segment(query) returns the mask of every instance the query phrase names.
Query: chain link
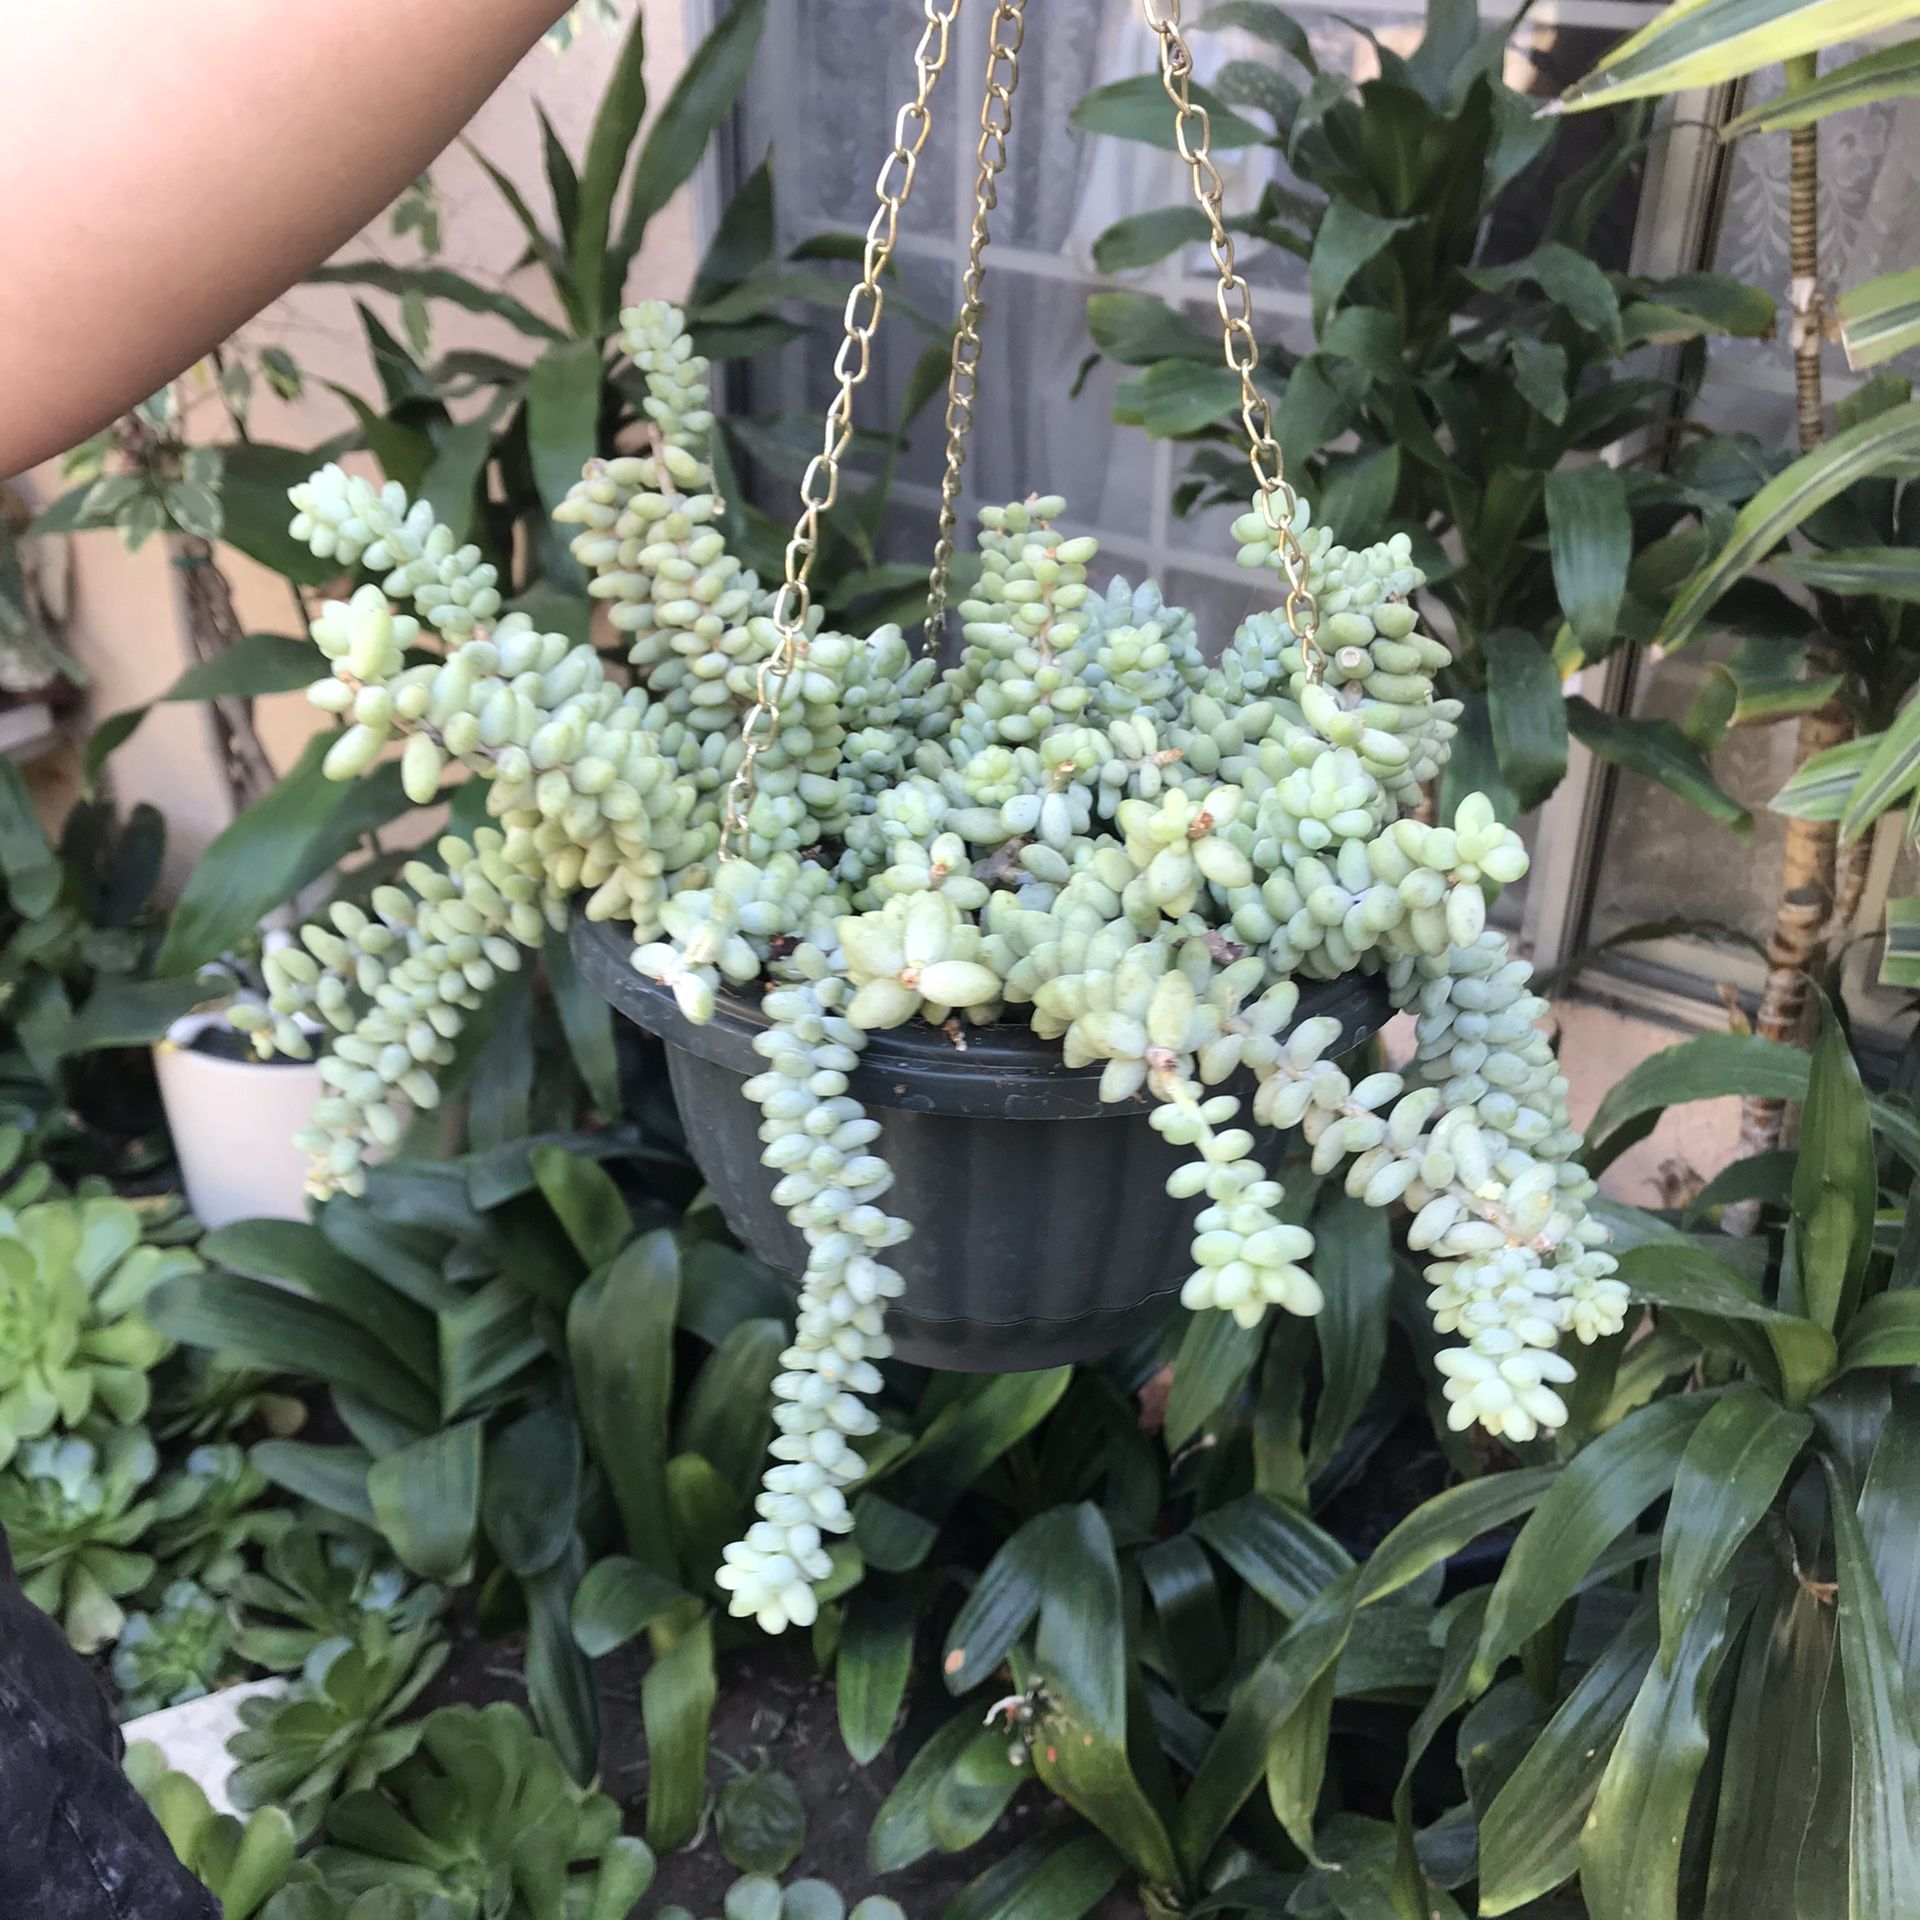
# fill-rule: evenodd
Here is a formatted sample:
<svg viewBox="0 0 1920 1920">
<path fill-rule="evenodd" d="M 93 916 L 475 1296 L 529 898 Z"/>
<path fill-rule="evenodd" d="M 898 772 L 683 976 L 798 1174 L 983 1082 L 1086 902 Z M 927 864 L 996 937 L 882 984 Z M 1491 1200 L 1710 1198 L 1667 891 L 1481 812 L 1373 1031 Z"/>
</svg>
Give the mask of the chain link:
<svg viewBox="0 0 1920 1920">
<path fill-rule="evenodd" d="M 1211 156 L 1209 112 L 1192 98 L 1192 58 L 1181 28 L 1181 0 L 1141 0 L 1142 16 L 1159 41 L 1162 85 L 1175 109 L 1176 146 L 1190 173 L 1193 194 L 1210 227 L 1209 249 L 1218 274 L 1216 304 L 1222 326 L 1224 362 L 1240 381 L 1241 413 L 1261 516 L 1276 538 L 1287 582 L 1285 614 L 1290 630 L 1300 645 L 1309 680 L 1320 680 L 1325 658 L 1317 639 L 1319 613 L 1309 582 L 1307 560 L 1294 530 L 1297 496 L 1285 477 L 1281 449 L 1272 432 L 1271 404 L 1255 383 L 1260 354 L 1253 330 L 1251 292 L 1238 267 L 1224 212 L 1224 181 Z"/>
<path fill-rule="evenodd" d="M 988 60 L 980 120 L 974 210 L 960 312 L 953 343 L 945 420 L 947 436 L 937 542 L 930 574 L 924 643 L 927 654 L 936 656 L 949 595 L 961 483 L 977 388 L 985 251 L 989 242 L 990 216 L 997 206 L 998 179 L 1004 168 L 1024 30 L 1024 0 L 998 0 L 989 25 Z"/>
<path fill-rule="evenodd" d="M 861 277 L 849 293 L 844 312 L 844 335 L 834 362 L 837 390 L 825 414 L 821 451 L 808 463 L 800 484 L 801 509 L 785 552 L 785 576 L 770 612 L 777 638 L 756 672 L 756 699 L 741 723 L 742 759 L 727 789 L 721 844 L 722 857 L 738 857 L 744 850 L 748 814 L 755 789 L 755 761 L 780 732 L 781 703 L 794 670 L 806 648 L 806 629 L 812 606 L 809 579 L 816 552 L 821 518 L 837 500 L 840 462 L 853 436 L 853 396 L 871 370 L 873 337 L 885 308 L 881 280 L 897 243 L 901 218 L 931 125 L 929 101 L 949 56 L 951 32 L 962 0 L 923 0 L 924 25 L 914 54 L 916 93 L 896 115 L 893 145 L 875 180 L 877 206 L 865 236 Z"/>
</svg>

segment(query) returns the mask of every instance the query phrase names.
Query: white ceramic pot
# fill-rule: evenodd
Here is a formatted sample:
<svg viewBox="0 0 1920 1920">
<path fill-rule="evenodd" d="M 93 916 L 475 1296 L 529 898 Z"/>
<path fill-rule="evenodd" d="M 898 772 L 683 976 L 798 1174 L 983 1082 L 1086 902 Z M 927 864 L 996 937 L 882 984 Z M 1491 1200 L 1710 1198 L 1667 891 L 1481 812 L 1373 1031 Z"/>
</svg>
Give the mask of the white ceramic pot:
<svg viewBox="0 0 1920 1920">
<path fill-rule="evenodd" d="M 305 1219 L 307 1156 L 292 1144 L 323 1091 L 316 1064 L 237 1061 L 163 1042 L 154 1051 L 157 1077 L 190 1208 L 210 1230 L 241 1218 Z"/>
</svg>

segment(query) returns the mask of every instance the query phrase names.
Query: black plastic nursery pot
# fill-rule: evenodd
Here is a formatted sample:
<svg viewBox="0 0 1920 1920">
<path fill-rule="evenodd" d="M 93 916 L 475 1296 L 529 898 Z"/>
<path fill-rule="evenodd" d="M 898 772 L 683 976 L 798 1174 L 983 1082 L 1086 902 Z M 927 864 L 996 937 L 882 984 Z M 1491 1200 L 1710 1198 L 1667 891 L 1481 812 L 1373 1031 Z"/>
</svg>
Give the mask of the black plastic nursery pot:
<svg viewBox="0 0 1920 1920">
<path fill-rule="evenodd" d="M 889 1304 L 887 1327 L 899 1359 L 958 1371 L 1020 1371 L 1091 1359 L 1126 1342 L 1161 1313 L 1187 1276 L 1192 1222 L 1203 1202 L 1173 1200 L 1164 1182 L 1186 1156 L 1151 1128 L 1147 1097 L 1110 1105 L 1098 1097 L 1099 1068 L 1067 1069 L 1057 1046 L 1016 1023 L 964 1030 L 964 1044 L 920 1022 L 870 1035 L 848 1086 L 881 1128 L 873 1147 L 896 1176 L 885 1203 L 915 1230 L 886 1256 L 907 1281 L 903 1297 Z M 575 919 L 570 943 L 583 974 L 618 1012 L 661 1039 L 690 1149 L 732 1229 L 753 1253 L 795 1283 L 806 1262 L 805 1240 L 770 1196 L 777 1176 L 761 1164 L 760 1112 L 740 1089 L 764 1064 L 751 1043 L 769 1024 L 753 996 L 723 996 L 711 1022 L 697 1026 L 682 1015 L 670 991 L 633 970 L 630 927 Z M 1330 1015 L 1342 1024 L 1339 1052 L 1377 1033 L 1390 1012 L 1381 981 L 1351 975 L 1335 982 L 1303 983 L 1296 1020 Z"/>
</svg>

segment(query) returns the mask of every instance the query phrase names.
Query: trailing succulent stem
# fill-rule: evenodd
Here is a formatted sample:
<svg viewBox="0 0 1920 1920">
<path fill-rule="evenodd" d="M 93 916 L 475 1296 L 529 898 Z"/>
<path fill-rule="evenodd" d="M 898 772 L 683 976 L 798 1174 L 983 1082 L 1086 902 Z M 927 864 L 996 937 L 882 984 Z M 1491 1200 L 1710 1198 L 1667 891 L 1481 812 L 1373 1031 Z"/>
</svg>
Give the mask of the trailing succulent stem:
<svg viewBox="0 0 1920 1920">
<path fill-rule="evenodd" d="M 312 1136 L 319 1190 L 358 1185 L 366 1153 L 398 1135 L 400 1109 L 434 1104 L 436 1071 L 490 981 L 570 911 L 632 923 L 635 964 L 703 1022 L 725 992 L 763 986 L 765 1069 L 750 1081 L 775 1194 L 810 1247 L 758 1519 L 719 1572 L 735 1612 L 774 1630 L 813 1619 L 830 1534 L 847 1531 L 899 1274 L 884 1257 L 912 1228 L 881 1205 L 893 1179 L 854 1088 L 864 1034 L 883 1027 L 1024 1018 L 1074 1066 L 1099 1065 L 1105 1099 L 1149 1098 L 1154 1126 L 1194 1156 L 1169 1181 L 1177 1199 L 1201 1199 L 1185 1303 L 1254 1324 L 1271 1308 L 1316 1312 L 1311 1234 L 1281 1218 L 1275 1133 L 1300 1128 L 1321 1172 L 1348 1161 L 1347 1190 L 1376 1207 L 1406 1202 L 1427 1268 L 1451 1418 L 1522 1442 L 1565 1421 L 1563 1334 L 1587 1342 L 1623 1324 L 1626 1295 L 1613 1273 L 1527 968 L 1485 922 L 1488 896 L 1526 871 L 1522 845 L 1476 794 L 1443 826 L 1417 816 L 1448 755 L 1459 707 L 1433 693 L 1447 650 L 1418 628 L 1407 539 L 1352 552 L 1298 516 L 1320 628 L 1313 662 L 1280 614 L 1254 615 L 1213 660 L 1154 584 L 1089 583 L 1098 543 L 1056 530 L 1065 502 L 1049 496 L 982 512 L 980 580 L 960 611 L 965 650 L 943 674 L 887 626 L 865 640 L 809 628 L 760 751 L 737 839 L 720 858 L 728 788 L 776 634 L 771 593 L 726 550 L 713 485 L 706 372 L 672 309 L 650 303 L 623 316 L 654 430 L 645 451 L 592 465 L 559 511 L 638 673 L 621 686 L 594 652 L 499 611 L 490 569 L 403 495 L 327 470 L 295 492 L 296 530 L 323 552 L 387 572 L 315 624 L 333 671 L 313 697 L 350 721 L 327 761 L 344 778 L 404 734 L 408 791 L 429 800 L 450 760 L 486 780 L 491 826 L 424 862 L 279 957 L 264 1043 L 300 1053 L 316 1020 L 338 1031 Z M 1408 1070 L 1351 1078 L 1333 1058 L 1338 1022 L 1298 1018 L 1299 981 L 1375 972 L 1416 1022 Z M 1243 565 L 1280 570 L 1276 535 L 1257 512 L 1236 523 Z M 391 607 L 405 593 L 443 645 L 423 661 L 421 622 Z M 1251 1075 L 1251 1113 L 1226 1082 Z"/>
</svg>

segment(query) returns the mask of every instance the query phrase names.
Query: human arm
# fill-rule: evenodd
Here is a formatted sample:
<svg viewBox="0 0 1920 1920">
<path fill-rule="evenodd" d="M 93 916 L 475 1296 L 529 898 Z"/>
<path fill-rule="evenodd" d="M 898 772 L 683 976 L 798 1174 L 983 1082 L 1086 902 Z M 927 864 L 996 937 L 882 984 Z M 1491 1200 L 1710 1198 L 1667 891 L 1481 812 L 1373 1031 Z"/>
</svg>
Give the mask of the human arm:
<svg viewBox="0 0 1920 1920">
<path fill-rule="evenodd" d="M 79 441 L 189 366 L 357 232 L 440 152 L 558 14 L 563 0 L 11 0 L 0 12 L 0 342 L 0 477 L 14 473 Z"/>
</svg>

